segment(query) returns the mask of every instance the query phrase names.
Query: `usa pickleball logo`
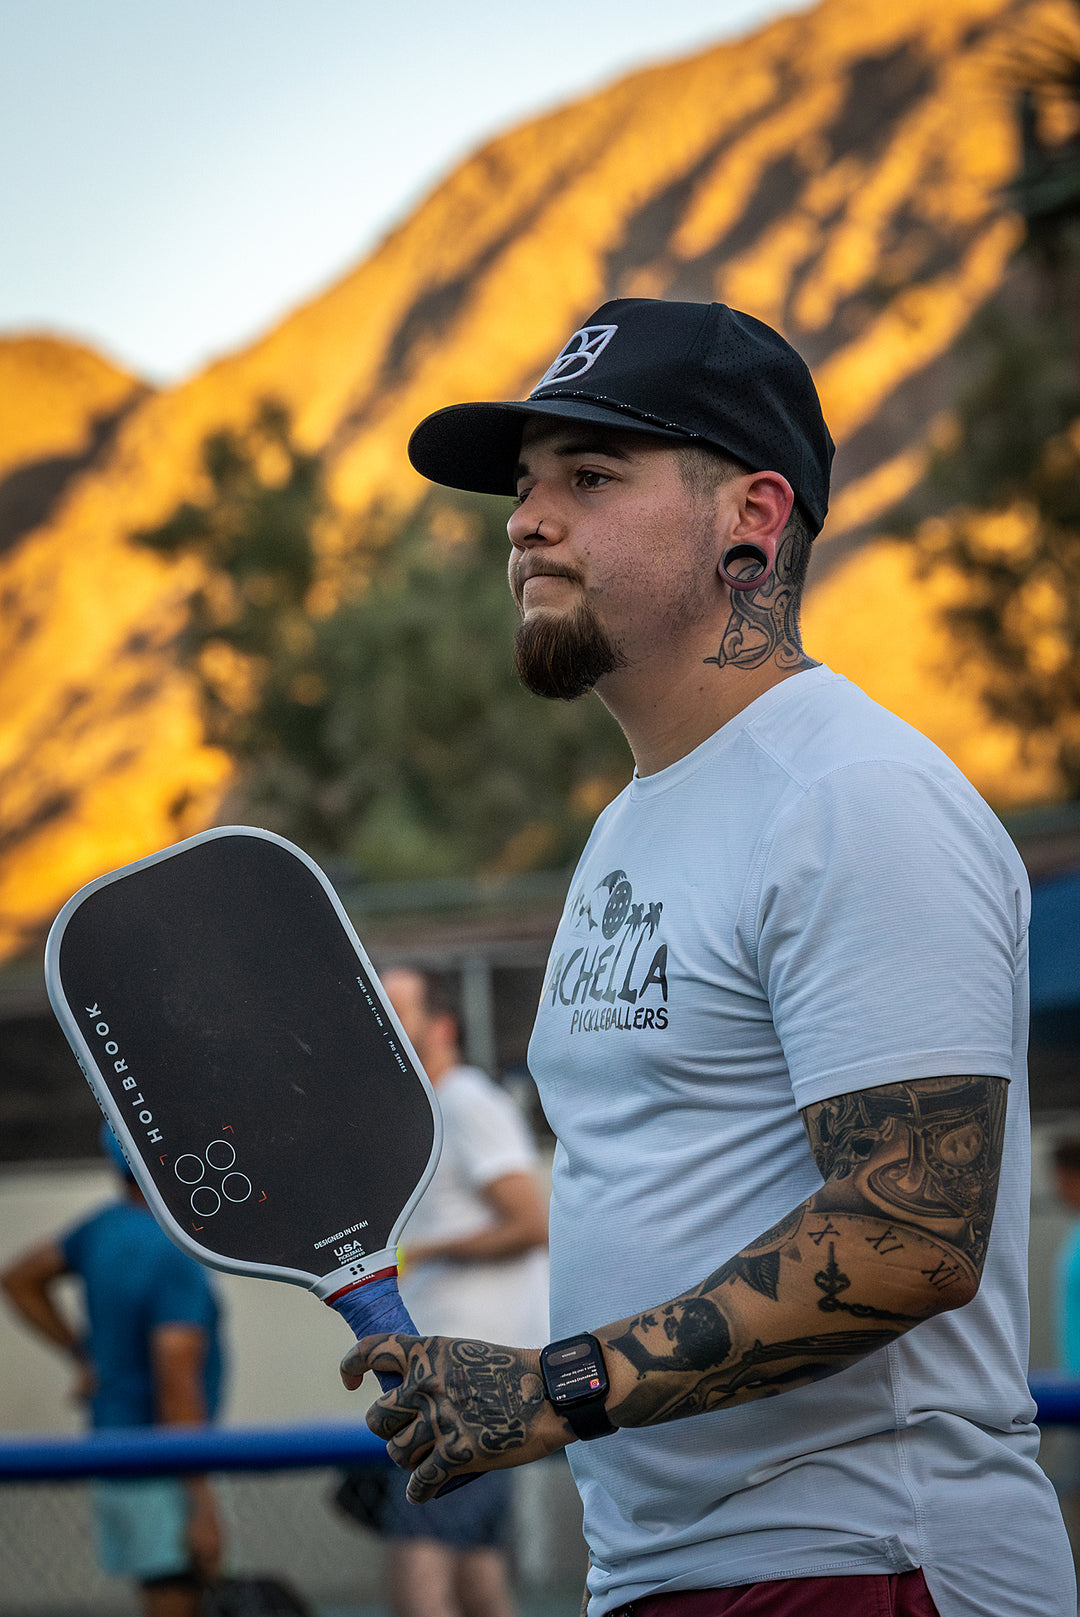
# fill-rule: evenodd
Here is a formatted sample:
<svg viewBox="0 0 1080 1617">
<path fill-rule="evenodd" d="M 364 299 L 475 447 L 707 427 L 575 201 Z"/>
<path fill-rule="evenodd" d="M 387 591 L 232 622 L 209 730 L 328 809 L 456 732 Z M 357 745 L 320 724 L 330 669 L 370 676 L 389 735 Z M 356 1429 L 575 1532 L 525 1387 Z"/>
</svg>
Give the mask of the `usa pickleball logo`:
<svg viewBox="0 0 1080 1617">
<path fill-rule="evenodd" d="M 544 387 L 576 379 L 590 370 L 618 330 L 617 325 L 605 325 L 587 326 L 574 333 L 533 390 L 534 394 Z"/>
</svg>

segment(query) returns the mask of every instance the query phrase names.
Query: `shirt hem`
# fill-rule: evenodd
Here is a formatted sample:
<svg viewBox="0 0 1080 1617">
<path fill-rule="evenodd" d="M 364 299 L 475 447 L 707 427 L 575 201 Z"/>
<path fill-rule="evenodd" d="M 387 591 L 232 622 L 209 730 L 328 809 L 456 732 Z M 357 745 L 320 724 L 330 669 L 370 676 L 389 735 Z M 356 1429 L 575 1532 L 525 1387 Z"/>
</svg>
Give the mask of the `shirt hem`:
<svg viewBox="0 0 1080 1617">
<path fill-rule="evenodd" d="M 722 1574 L 717 1566 L 703 1566 L 654 1581 L 648 1579 L 647 1573 L 638 1581 L 630 1581 L 619 1591 L 610 1590 L 590 1596 L 589 1617 L 600 1617 L 638 1600 L 696 1589 L 732 1588 L 753 1584 L 823 1576 L 868 1575 L 888 1576 L 916 1569 L 921 1564 L 899 1536 L 870 1541 L 863 1537 L 845 1554 L 839 1545 L 820 1559 L 804 1558 L 805 1551 L 784 1551 L 771 1555 L 745 1555 L 726 1565 Z"/>
<path fill-rule="evenodd" d="M 863 1062 L 840 1068 L 816 1078 L 792 1082 L 792 1091 L 798 1108 L 857 1090 L 879 1087 L 888 1083 L 946 1076 L 972 1076 L 1001 1078 L 1011 1082 L 1013 1075 L 1012 1059 L 999 1051 L 963 1049 L 940 1049 L 892 1056 L 886 1061 Z"/>
</svg>

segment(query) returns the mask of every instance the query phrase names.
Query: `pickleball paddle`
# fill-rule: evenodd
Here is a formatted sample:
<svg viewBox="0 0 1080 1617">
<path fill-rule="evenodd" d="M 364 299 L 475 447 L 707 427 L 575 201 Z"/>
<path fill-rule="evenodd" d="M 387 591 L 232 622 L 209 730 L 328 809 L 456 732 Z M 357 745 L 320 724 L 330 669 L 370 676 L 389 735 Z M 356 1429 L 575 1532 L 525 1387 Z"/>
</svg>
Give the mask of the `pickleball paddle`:
<svg viewBox="0 0 1080 1617">
<path fill-rule="evenodd" d="M 271 832 L 227 826 L 205 832 L 92 881 L 63 906 L 46 946 L 46 979 L 52 1007 L 160 1225 L 179 1246 L 213 1268 L 304 1285 L 344 1316 L 358 1337 L 388 1330 L 418 1334 L 397 1292 L 395 1253 L 399 1233 L 436 1168 L 442 1126 L 434 1093 L 337 897 L 323 873 L 304 852 Z M 398 1379 L 379 1377 L 385 1391 Z"/>
</svg>

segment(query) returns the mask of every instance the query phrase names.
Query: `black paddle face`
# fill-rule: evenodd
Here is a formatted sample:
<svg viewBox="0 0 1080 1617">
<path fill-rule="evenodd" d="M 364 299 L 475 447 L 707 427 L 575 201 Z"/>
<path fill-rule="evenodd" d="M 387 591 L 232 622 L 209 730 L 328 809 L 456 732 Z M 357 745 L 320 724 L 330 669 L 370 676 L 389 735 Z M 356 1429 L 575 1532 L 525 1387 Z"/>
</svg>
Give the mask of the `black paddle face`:
<svg viewBox="0 0 1080 1617">
<path fill-rule="evenodd" d="M 232 829 L 191 843 L 92 889 L 73 905 L 51 958 L 53 1001 L 69 1033 L 75 1025 L 94 1066 L 87 1074 L 99 1094 L 105 1088 L 183 1242 L 221 1261 L 300 1280 L 328 1274 L 389 1245 L 404 1209 L 429 1171 L 437 1132 L 430 1092 L 387 1014 L 384 1002 L 318 874 L 285 843 Z"/>
</svg>

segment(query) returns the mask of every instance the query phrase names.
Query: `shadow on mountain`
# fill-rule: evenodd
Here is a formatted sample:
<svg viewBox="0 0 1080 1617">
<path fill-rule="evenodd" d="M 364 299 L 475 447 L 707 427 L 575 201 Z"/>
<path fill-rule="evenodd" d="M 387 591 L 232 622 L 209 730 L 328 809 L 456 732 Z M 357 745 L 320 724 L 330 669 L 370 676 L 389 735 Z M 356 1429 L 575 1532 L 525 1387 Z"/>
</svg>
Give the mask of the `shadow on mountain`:
<svg viewBox="0 0 1080 1617">
<path fill-rule="evenodd" d="M 85 448 L 75 454 L 48 456 L 19 466 L 0 481 L 0 556 L 12 549 L 24 536 L 43 524 L 52 513 L 72 479 L 92 466 L 110 447 L 121 425 L 136 403 L 144 397 L 145 389 L 137 389 L 117 410 L 96 416 L 89 423 Z"/>
</svg>

